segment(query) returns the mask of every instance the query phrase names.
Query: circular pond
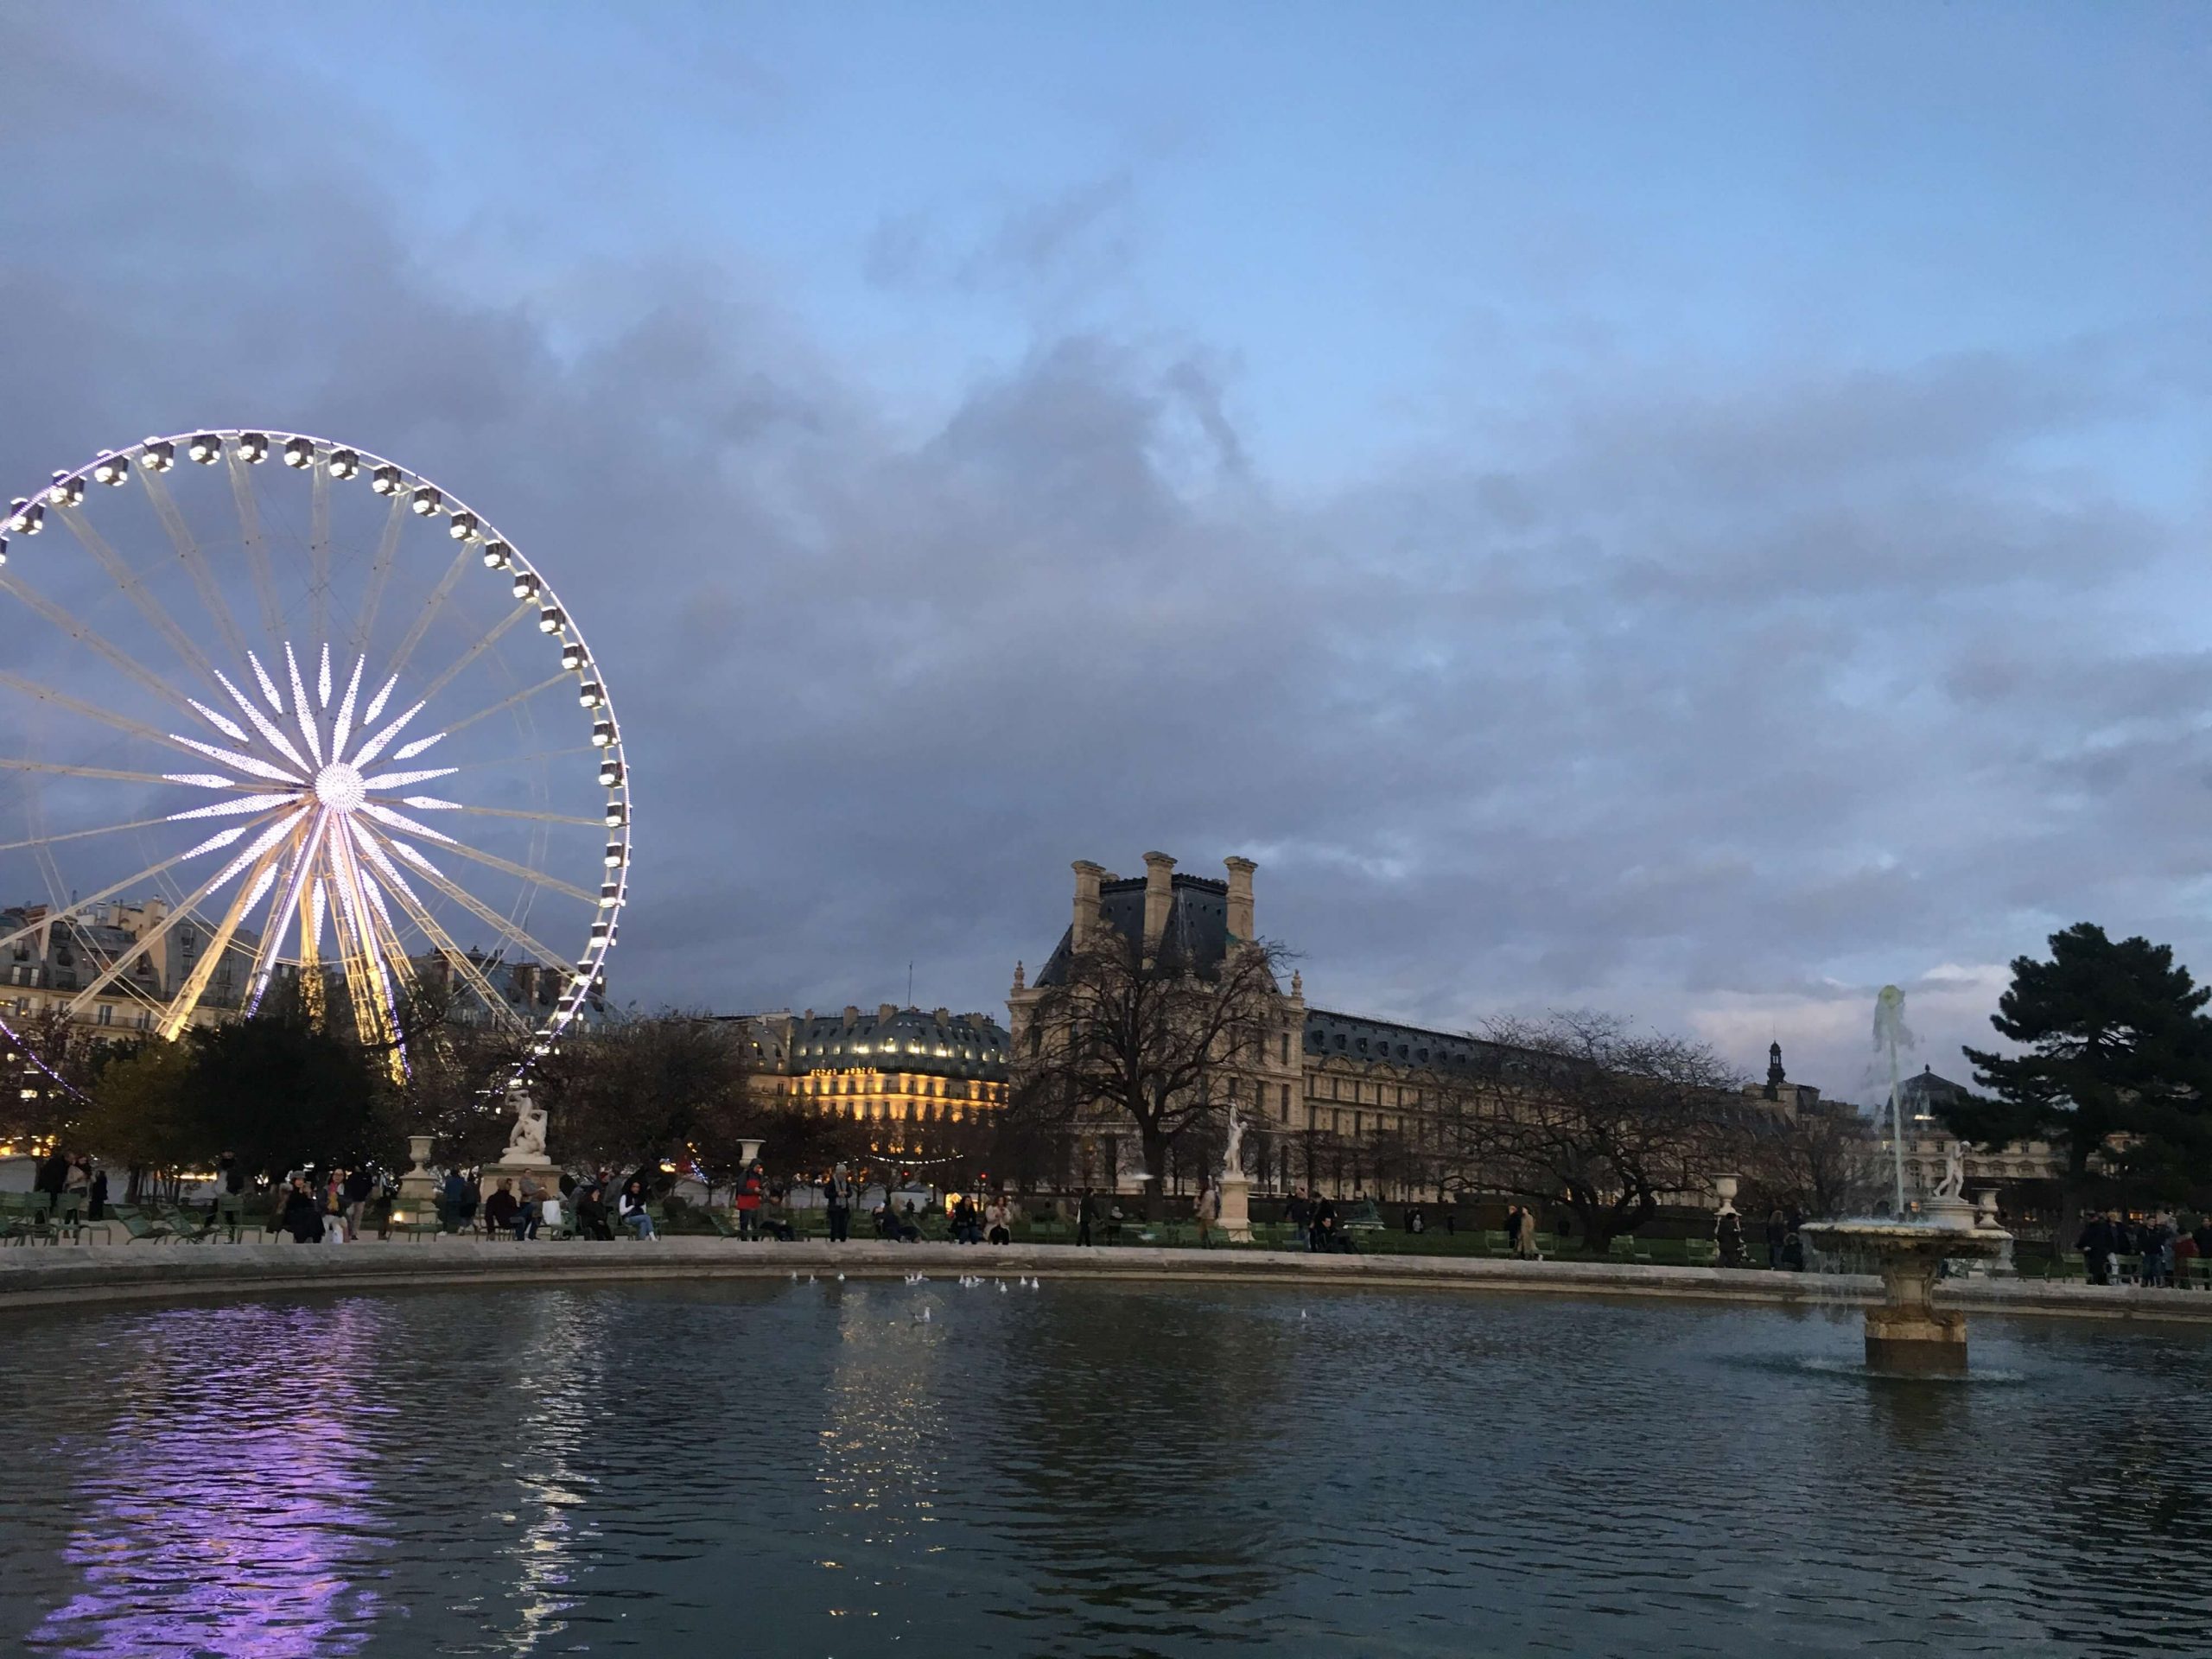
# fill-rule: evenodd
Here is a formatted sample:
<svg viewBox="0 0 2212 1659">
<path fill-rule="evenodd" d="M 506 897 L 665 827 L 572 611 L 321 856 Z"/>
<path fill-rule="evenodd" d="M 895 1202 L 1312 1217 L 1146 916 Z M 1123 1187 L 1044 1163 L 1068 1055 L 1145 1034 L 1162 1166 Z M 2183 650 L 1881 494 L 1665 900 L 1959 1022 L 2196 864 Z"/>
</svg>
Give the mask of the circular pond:
<svg viewBox="0 0 2212 1659">
<path fill-rule="evenodd" d="M 0 1498 L 0 1651 L 132 1655 L 767 1653 L 1587 1655 L 2212 1652 L 2212 1447 L 2190 1421 L 2212 1356 L 2212 1332 L 1977 1319 L 1974 1380 L 1910 1384 L 1860 1373 L 1859 1316 L 1497 1296 L 1065 1283 L 1030 1288 L 829 1281 L 315 1297 L 4 1317 L 10 1458 Z"/>
</svg>

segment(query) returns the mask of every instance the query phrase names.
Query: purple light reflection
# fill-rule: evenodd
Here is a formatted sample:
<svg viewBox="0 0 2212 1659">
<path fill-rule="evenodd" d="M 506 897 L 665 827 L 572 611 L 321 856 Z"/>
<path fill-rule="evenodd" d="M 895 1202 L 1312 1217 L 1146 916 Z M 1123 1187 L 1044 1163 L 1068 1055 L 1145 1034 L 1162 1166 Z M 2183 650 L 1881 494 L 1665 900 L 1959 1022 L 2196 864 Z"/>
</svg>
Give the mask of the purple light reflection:
<svg viewBox="0 0 2212 1659">
<path fill-rule="evenodd" d="M 83 1573 L 83 1589 L 44 1619 L 29 1644 L 120 1658 L 216 1652 L 239 1659 L 315 1659 L 354 1653 L 367 1641 L 378 1598 L 356 1579 L 375 1576 L 372 1558 L 391 1542 L 372 1527 L 373 1450 L 363 1437 L 377 1410 L 363 1399 L 357 1379 L 374 1374 L 384 1336 L 380 1310 L 370 1300 L 323 1306 L 172 1310 L 148 1315 L 134 1370 L 111 1382 L 124 1401 L 104 1450 L 75 1485 L 54 1495 L 79 1512 L 62 1557 Z"/>
</svg>

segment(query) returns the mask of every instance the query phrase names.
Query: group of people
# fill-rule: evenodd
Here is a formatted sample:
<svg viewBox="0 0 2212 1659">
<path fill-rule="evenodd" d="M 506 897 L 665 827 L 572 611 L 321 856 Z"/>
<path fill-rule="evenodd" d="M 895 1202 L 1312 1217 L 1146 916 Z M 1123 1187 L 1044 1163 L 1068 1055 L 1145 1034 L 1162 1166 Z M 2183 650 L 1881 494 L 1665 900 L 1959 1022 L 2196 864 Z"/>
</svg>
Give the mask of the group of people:
<svg viewBox="0 0 2212 1659">
<path fill-rule="evenodd" d="M 2174 1287 L 2192 1273 L 2209 1270 L 2192 1265 L 2200 1261 L 2212 1263 L 2212 1214 L 2201 1217 L 2194 1230 L 2185 1230 L 2171 1212 L 2161 1211 L 2143 1221 L 2131 1220 L 2114 1210 L 2088 1217 L 2075 1244 L 2082 1255 L 2089 1282 L 2099 1285 L 2133 1282 L 2146 1287 Z"/>
<path fill-rule="evenodd" d="M 48 1196 L 49 1214 L 98 1222 L 104 1217 L 110 1192 L 106 1172 L 84 1154 L 68 1154 L 57 1146 L 39 1163 L 34 1179 L 34 1192 Z"/>
<path fill-rule="evenodd" d="M 332 1168 L 317 1182 L 304 1172 L 292 1173 L 285 1183 L 276 1216 L 276 1230 L 301 1243 L 352 1242 L 359 1238 L 371 1203 L 384 1185 L 371 1169 Z M 210 1207 L 210 1224 L 221 1215 L 226 1197 L 235 1198 L 244 1185 L 232 1154 L 226 1153 L 219 1162 L 218 1192 Z"/>
<path fill-rule="evenodd" d="M 1305 1236 L 1308 1253 L 1357 1253 L 1351 1236 L 1344 1227 L 1334 1200 L 1327 1196 L 1312 1194 L 1305 1187 L 1295 1188 L 1285 1205 L 1285 1221 Z"/>
</svg>

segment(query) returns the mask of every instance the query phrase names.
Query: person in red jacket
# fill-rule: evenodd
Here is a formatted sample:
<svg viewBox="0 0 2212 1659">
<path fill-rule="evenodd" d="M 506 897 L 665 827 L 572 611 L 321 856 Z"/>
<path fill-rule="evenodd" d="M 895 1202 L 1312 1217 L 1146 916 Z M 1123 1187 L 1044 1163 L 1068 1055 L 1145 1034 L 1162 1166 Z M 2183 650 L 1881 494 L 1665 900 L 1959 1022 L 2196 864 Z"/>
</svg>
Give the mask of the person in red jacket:
<svg viewBox="0 0 2212 1659">
<path fill-rule="evenodd" d="M 735 1201 L 740 1237 L 755 1239 L 759 1237 L 760 1212 L 765 1185 L 765 1174 L 762 1165 L 756 1159 L 746 1170 L 740 1179 Z"/>
</svg>

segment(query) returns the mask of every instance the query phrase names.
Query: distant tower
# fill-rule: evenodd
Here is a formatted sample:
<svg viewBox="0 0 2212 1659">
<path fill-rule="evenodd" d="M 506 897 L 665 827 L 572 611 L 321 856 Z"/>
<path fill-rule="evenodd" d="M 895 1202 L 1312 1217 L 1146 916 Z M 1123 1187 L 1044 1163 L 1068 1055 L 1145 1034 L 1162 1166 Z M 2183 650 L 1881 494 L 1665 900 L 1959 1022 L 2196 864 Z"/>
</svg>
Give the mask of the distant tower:
<svg viewBox="0 0 2212 1659">
<path fill-rule="evenodd" d="M 1770 1046 L 1770 1061 L 1763 1096 L 1770 1101 L 1778 1101 L 1781 1089 L 1786 1079 L 1783 1064 L 1781 1047 L 1777 1039 Z"/>
</svg>

